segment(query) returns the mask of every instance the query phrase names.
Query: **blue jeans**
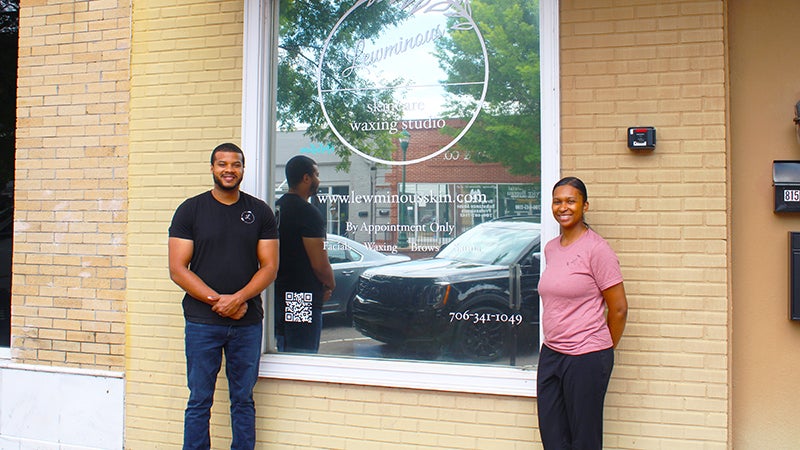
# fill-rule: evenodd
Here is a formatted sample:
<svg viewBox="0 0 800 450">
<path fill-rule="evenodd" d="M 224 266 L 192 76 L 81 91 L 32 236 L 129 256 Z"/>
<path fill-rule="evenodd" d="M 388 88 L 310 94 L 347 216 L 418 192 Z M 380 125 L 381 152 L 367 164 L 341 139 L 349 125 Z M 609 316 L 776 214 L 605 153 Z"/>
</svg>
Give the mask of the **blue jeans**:
<svg viewBox="0 0 800 450">
<path fill-rule="evenodd" d="M 185 329 L 185 346 L 187 365 L 187 377 L 190 394 L 185 412 L 184 433 L 184 449 L 210 449 L 209 424 L 217 376 L 221 366 L 223 351 L 226 359 L 226 374 L 229 386 L 232 435 L 231 450 L 252 450 L 255 446 L 255 408 L 253 398 L 253 390 L 258 377 L 262 338 L 263 325 L 231 326 L 199 324 L 187 321 Z"/>
<path fill-rule="evenodd" d="M 312 353 L 317 353 L 319 349 L 323 321 L 322 314 L 322 308 L 312 308 L 312 314 L 311 323 L 299 323 L 285 322 L 283 325 L 284 330 L 282 335 L 276 334 L 276 342 L 278 351 L 283 352 Z"/>
</svg>

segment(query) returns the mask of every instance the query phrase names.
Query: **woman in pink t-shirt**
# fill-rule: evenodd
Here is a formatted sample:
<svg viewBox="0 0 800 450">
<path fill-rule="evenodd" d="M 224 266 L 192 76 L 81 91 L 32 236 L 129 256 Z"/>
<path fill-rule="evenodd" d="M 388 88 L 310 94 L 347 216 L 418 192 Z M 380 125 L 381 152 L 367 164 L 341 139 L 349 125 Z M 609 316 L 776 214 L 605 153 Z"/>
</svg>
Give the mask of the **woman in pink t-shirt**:
<svg viewBox="0 0 800 450">
<path fill-rule="evenodd" d="M 560 226 L 561 234 L 545 246 L 546 266 L 538 286 L 543 305 L 542 322 L 544 340 L 540 353 L 537 382 L 537 400 L 540 435 L 545 449 L 602 449 L 603 411 L 604 400 L 614 362 L 614 350 L 621 337 L 626 323 L 627 302 L 618 258 L 605 240 L 586 225 L 583 214 L 589 209 L 588 196 L 584 183 L 576 177 L 566 177 L 559 181 L 553 189 L 552 213 Z"/>
</svg>

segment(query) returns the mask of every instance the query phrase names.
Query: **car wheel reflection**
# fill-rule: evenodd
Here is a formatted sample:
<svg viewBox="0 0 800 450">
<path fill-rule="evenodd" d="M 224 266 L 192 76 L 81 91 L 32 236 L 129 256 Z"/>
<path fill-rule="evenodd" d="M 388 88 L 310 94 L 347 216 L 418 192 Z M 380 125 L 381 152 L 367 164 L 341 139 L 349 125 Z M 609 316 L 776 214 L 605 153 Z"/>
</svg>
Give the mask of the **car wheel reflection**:
<svg viewBox="0 0 800 450">
<path fill-rule="evenodd" d="M 462 321 L 457 325 L 452 345 L 452 350 L 455 354 L 473 361 L 493 361 L 503 356 L 508 351 L 510 332 L 510 324 L 501 322 L 489 320 L 481 321 L 480 317 L 491 318 L 510 315 L 505 311 L 492 306 L 481 306 L 469 310 L 472 316 L 479 320 Z"/>
</svg>

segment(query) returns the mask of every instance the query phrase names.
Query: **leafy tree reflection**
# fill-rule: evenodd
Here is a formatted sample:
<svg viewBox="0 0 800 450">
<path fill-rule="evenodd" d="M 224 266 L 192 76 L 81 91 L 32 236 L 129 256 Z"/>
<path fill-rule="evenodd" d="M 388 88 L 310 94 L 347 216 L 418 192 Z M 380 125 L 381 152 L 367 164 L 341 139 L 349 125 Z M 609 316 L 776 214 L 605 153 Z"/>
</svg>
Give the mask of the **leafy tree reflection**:
<svg viewBox="0 0 800 450">
<path fill-rule="evenodd" d="M 538 176 L 540 168 L 540 86 L 538 0 L 512 0 L 500 2 L 489 0 L 471 0 L 473 19 L 478 24 L 487 46 L 491 81 L 482 112 L 470 130 L 459 142 L 460 149 L 469 153 L 473 162 L 500 162 L 513 174 Z M 478 58 L 481 54 L 469 32 L 453 31 L 437 43 L 437 53 L 442 69 L 448 74 L 448 82 L 481 77 L 484 62 Z M 451 84 L 447 89 L 456 98 L 448 104 L 450 115 L 467 116 L 478 100 L 474 90 Z M 454 136 L 459 130 L 445 130 Z"/>
<path fill-rule="evenodd" d="M 356 2 L 352 1 L 339 2 L 300 0 L 280 0 L 280 24 L 277 87 L 277 126 L 282 131 L 292 131 L 301 126 L 306 128 L 305 134 L 314 141 L 333 146 L 341 160 L 339 170 L 349 167 L 350 151 L 339 144 L 338 140 L 328 126 L 317 102 L 317 71 L 321 53 L 329 33 L 335 28 L 338 22 Z M 392 7 L 391 2 L 380 2 L 361 9 L 363 13 L 350 15 L 347 22 L 339 27 L 336 39 L 331 39 L 322 68 L 326 79 L 340 88 L 365 84 L 355 73 L 346 79 L 340 76 L 351 63 L 344 56 L 351 52 L 354 42 L 376 38 L 385 27 L 399 23 L 406 15 L 403 11 Z M 374 102 L 389 104 L 393 101 L 390 91 L 371 91 L 343 90 L 326 98 L 326 107 L 331 117 L 346 117 L 353 122 L 383 120 L 367 110 L 367 105 Z M 364 152 L 383 159 L 389 158 L 393 147 L 390 132 L 369 134 L 342 128 L 338 130 L 347 141 Z"/>
</svg>

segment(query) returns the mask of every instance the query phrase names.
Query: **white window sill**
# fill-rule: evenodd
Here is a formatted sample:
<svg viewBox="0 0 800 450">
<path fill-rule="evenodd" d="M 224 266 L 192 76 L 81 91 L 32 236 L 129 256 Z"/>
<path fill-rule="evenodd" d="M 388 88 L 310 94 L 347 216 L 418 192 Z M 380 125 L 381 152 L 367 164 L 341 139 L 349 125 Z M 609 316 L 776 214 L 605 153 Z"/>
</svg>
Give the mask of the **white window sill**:
<svg viewBox="0 0 800 450">
<path fill-rule="evenodd" d="M 510 367 L 464 364 L 384 360 L 376 359 L 331 357 L 316 355 L 267 354 L 262 357 L 260 368 L 260 376 L 266 378 L 298 380 L 359 385 L 417 389 L 471 393 L 535 397 L 536 393 L 536 367 Z"/>
</svg>

